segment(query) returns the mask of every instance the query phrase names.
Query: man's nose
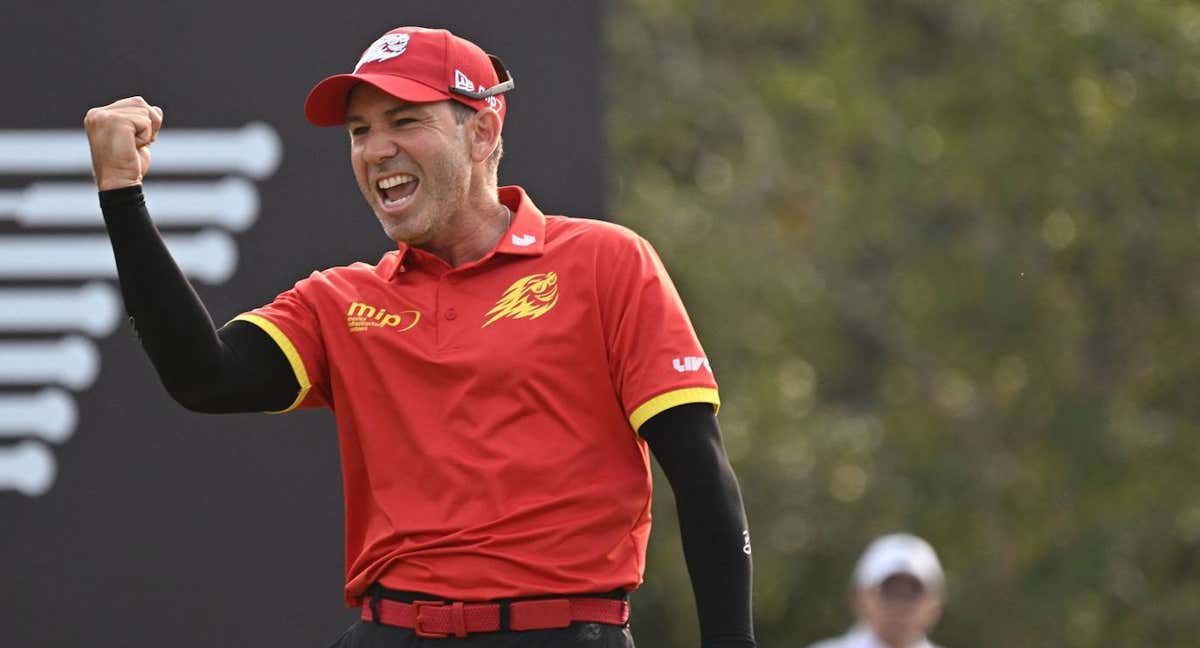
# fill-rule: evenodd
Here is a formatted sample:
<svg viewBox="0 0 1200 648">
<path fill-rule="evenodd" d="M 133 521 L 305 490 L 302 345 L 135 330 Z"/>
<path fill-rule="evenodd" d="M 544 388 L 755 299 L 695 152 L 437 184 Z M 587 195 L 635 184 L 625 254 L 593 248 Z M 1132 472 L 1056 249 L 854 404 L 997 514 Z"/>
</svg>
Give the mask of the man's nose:
<svg viewBox="0 0 1200 648">
<path fill-rule="evenodd" d="M 367 140 L 363 146 L 363 153 L 365 161 L 375 164 L 380 163 L 396 156 L 399 151 L 398 145 L 389 137 L 368 135 Z"/>
</svg>

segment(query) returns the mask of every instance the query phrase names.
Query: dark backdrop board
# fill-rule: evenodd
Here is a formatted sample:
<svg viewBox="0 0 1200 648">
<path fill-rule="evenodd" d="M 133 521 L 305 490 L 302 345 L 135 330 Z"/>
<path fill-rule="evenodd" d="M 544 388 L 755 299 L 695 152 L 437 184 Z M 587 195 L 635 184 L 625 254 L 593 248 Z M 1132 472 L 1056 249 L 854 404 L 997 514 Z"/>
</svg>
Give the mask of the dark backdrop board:
<svg viewBox="0 0 1200 648">
<path fill-rule="evenodd" d="M 340 475 L 332 417 L 326 412 L 215 417 L 187 413 L 168 399 L 124 322 L 107 331 L 71 334 L 100 352 L 95 379 L 13 379 L 16 351 L 68 335 L 46 323 L 22 324 L 0 316 L 1 397 L 0 471 L 22 443 L 48 449 L 56 467 L 52 485 L 38 495 L 0 489 L 0 646 L 324 646 L 355 617 L 341 602 L 343 564 Z M 278 167 L 258 177 L 235 171 L 175 170 L 149 176 L 202 184 L 233 177 L 258 196 L 254 223 L 245 231 L 215 227 L 235 244 L 237 265 L 232 278 L 196 284 L 217 322 L 266 301 L 314 269 L 376 258 L 391 247 L 354 187 L 343 134 L 306 125 L 301 108 L 305 93 L 321 76 L 349 70 L 365 47 L 383 31 L 405 23 L 449 28 L 503 57 L 518 83 L 510 101 L 501 184 L 523 184 L 546 212 L 593 216 L 603 214 L 599 3 L 546 0 L 492 3 L 457 1 L 410 3 L 366 1 L 344 4 L 299 0 L 250 3 L 223 0 L 207 2 L 102 3 L 62 2 L 19 3 L 5 11 L 0 27 L 0 59 L 6 63 L 0 129 L 6 136 L 34 129 L 77 130 L 87 107 L 139 93 L 166 110 L 163 144 L 173 129 L 235 129 L 261 121 L 277 134 L 283 153 Z M 50 291 L 88 285 L 111 296 L 111 279 L 0 275 L 0 305 L 18 288 Z M 0 241 L 98 233 L 96 221 L 68 224 L 23 223 L 0 213 Z M 34 171 L 0 171 L 0 191 L 18 190 L 40 180 L 84 182 L 87 171 Z M 39 427 L 65 409 L 72 402 L 78 423 Z M 186 234 L 215 228 L 193 223 L 170 230 Z M 39 407 L 19 409 L 49 392 Z M 0 157 L 14 157 L 12 138 Z"/>
</svg>

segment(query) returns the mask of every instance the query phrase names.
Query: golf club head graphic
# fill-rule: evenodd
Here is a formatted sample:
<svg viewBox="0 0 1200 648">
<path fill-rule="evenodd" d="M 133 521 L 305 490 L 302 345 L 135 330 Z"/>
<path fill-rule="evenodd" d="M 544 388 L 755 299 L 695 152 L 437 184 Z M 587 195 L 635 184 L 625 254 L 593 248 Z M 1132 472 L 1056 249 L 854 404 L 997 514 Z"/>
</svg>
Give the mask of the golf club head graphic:
<svg viewBox="0 0 1200 648">
<path fill-rule="evenodd" d="M 96 341 L 113 334 L 124 318 L 124 308 L 115 282 L 116 268 L 91 177 L 91 161 L 86 136 L 81 129 L 0 129 L 0 494 L 11 491 L 32 498 L 48 493 L 59 476 L 53 446 L 69 441 L 80 423 L 76 395 L 92 387 L 99 376 L 101 360 Z M 164 130 L 154 145 L 153 177 L 144 187 L 153 217 L 179 267 L 189 279 L 214 286 L 229 281 L 238 266 L 237 236 L 257 222 L 260 206 L 257 183 L 274 175 L 282 158 L 281 140 L 272 126 L 257 122 L 241 126 Z"/>
</svg>

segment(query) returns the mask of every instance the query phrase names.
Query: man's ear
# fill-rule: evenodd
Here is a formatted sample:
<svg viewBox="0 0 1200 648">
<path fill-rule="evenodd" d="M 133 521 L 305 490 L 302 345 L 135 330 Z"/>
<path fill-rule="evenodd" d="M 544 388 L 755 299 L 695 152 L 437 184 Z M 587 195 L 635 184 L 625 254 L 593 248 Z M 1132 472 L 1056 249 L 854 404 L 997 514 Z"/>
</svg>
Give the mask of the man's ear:
<svg viewBox="0 0 1200 648">
<path fill-rule="evenodd" d="M 499 144 L 502 126 L 502 122 L 498 112 L 491 108 L 485 108 L 476 112 L 470 121 L 471 157 L 474 162 L 482 162 L 488 159 Z"/>
</svg>

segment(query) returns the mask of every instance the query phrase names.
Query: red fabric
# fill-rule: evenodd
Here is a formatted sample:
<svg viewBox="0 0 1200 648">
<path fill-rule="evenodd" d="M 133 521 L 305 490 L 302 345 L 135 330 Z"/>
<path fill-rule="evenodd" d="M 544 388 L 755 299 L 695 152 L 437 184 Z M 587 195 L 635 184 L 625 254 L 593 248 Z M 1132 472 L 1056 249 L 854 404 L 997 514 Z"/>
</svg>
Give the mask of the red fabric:
<svg viewBox="0 0 1200 648">
<path fill-rule="evenodd" d="M 487 107 L 495 108 L 503 121 L 508 103 L 503 94 L 483 99 L 474 99 L 449 91 L 452 87 L 479 92 L 490 89 L 499 83 L 499 76 L 490 58 L 480 47 L 445 30 L 416 27 L 400 27 L 390 31 L 374 41 L 363 54 L 353 73 L 334 75 L 321 80 L 310 92 L 305 103 L 305 114 L 310 122 L 319 126 L 343 125 L 349 90 L 361 82 L 369 83 L 394 96 L 415 103 L 456 100 L 477 110 Z"/>
<path fill-rule="evenodd" d="M 626 228 L 604 222 L 542 215 L 519 187 L 505 187 L 500 198 L 516 213 L 509 231 L 488 257 L 452 270 L 434 256 L 402 246 L 374 266 L 359 264 L 315 273 L 255 313 L 274 324 L 295 347 L 312 385 L 301 406 L 330 406 L 337 419 L 345 491 L 346 601 L 355 606 L 372 581 L 395 590 L 426 592 L 449 600 L 488 600 L 636 588 L 641 582 L 650 523 L 651 482 L 647 448 L 628 418 L 649 399 L 683 389 L 692 402 L 715 402 L 715 381 L 706 363 L 681 373 L 678 358 L 705 356 L 677 294 L 651 246 Z"/>
<path fill-rule="evenodd" d="M 511 604 L 510 625 L 513 630 L 529 630 L 533 629 L 566 627 L 572 622 L 572 608 L 571 601 L 566 599 L 556 599 L 552 600 L 539 600 Z"/>
<path fill-rule="evenodd" d="M 411 604 L 381 598 L 378 604 L 379 623 L 413 629 L 421 636 L 465 636 L 471 633 L 500 631 L 500 604 L 484 604 L 428 602 L 417 601 Z M 629 603 L 623 600 L 592 598 L 567 598 L 515 602 L 510 604 L 510 630 L 530 630 L 566 627 L 573 622 L 588 622 L 621 625 L 628 623 L 630 612 Z M 368 621 L 375 620 L 369 601 L 362 604 L 361 619 Z"/>
</svg>

